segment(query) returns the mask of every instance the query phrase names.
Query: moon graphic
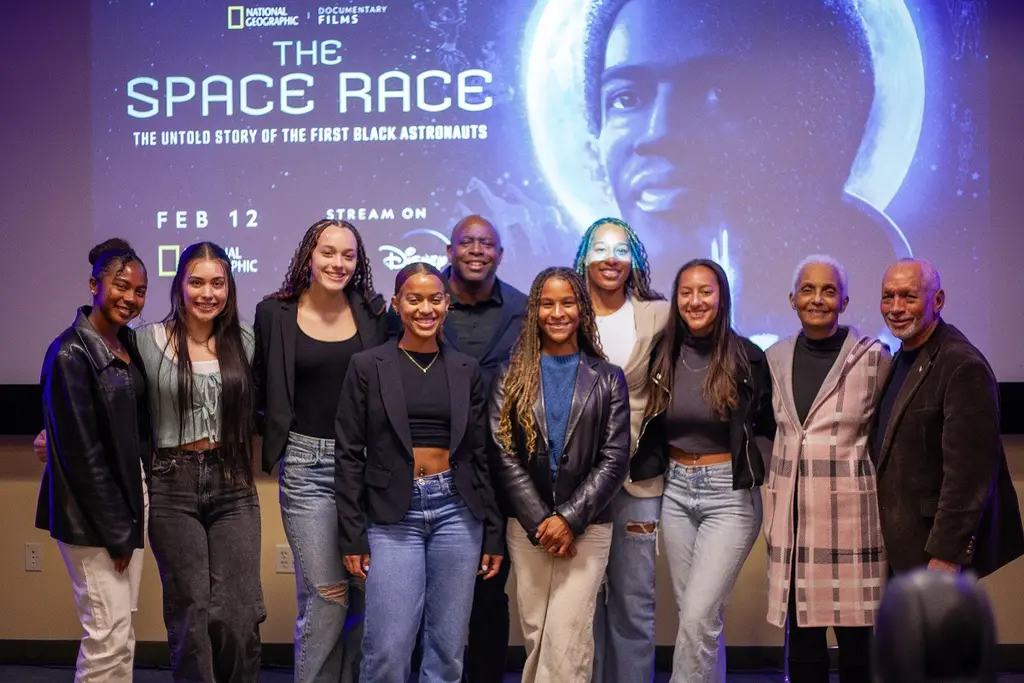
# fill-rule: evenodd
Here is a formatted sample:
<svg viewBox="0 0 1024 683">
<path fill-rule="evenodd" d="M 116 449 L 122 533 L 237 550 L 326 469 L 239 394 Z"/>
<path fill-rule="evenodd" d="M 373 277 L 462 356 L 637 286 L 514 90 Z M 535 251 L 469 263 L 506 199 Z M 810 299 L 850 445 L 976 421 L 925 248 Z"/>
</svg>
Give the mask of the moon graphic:
<svg viewBox="0 0 1024 683">
<path fill-rule="evenodd" d="M 527 115 L 534 151 L 549 187 L 582 231 L 595 215 L 618 215 L 618 210 L 603 183 L 598 180 L 598 162 L 587 127 L 583 83 L 583 42 L 588 0 L 540 0 L 533 10 L 527 28 L 523 56 Z M 875 68 L 875 97 L 862 143 L 846 184 L 846 191 L 883 212 L 903 183 L 916 152 L 923 122 L 925 95 L 924 64 L 916 28 L 904 0 L 860 0 L 860 8 Z"/>
</svg>

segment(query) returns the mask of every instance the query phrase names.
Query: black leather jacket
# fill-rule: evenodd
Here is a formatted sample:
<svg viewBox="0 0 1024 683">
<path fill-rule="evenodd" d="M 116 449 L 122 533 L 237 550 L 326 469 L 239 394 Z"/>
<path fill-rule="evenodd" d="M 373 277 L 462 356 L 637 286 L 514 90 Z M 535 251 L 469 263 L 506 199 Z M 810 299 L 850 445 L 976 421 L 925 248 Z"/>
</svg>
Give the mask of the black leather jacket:
<svg viewBox="0 0 1024 683">
<path fill-rule="evenodd" d="M 776 428 L 772 403 L 772 385 L 769 367 L 763 351 L 745 337 L 740 339 L 750 367 L 750 374 L 737 377 L 739 404 L 730 414 L 730 438 L 734 490 L 754 488 L 763 484 L 765 476 L 764 460 L 754 436 L 758 435 L 774 440 Z M 646 417 L 642 424 L 635 454 L 630 463 L 630 476 L 633 481 L 641 481 L 664 475 L 669 463 L 669 447 L 665 425 L 665 412 Z M 671 392 L 671 377 L 667 383 L 659 383 L 660 373 L 654 379 L 666 391 Z"/>
<path fill-rule="evenodd" d="M 152 457 L 152 433 L 144 386 L 135 387 L 129 367 L 112 353 L 88 319 L 91 307 L 80 307 L 75 323 L 52 342 L 45 357 L 41 378 L 48 456 L 41 483 L 35 524 L 56 539 L 69 544 L 105 548 L 112 557 L 122 557 L 144 547 L 144 526 L 143 471 L 148 475 Z M 142 369 L 132 330 L 123 327 L 119 335 L 133 362 Z"/>
<path fill-rule="evenodd" d="M 504 452 L 495 441 L 491 467 L 511 509 L 505 513 L 518 519 L 535 545 L 535 532 L 544 519 L 556 514 L 563 517 L 576 537 L 582 536 L 589 524 L 611 522 L 608 505 L 626 480 L 629 460 L 630 418 L 627 386 L 620 368 L 600 359 L 581 354 L 566 434 L 564 451 L 553 483 L 551 475 L 543 392 L 539 389 L 534 411 L 537 432 L 536 451 L 531 457 L 527 454 L 525 437 L 519 425 L 513 420 L 513 453 Z M 503 381 L 507 365 L 494 385 L 490 407 L 491 433 L 496 434 L 504 398 Z"/>
</svg>

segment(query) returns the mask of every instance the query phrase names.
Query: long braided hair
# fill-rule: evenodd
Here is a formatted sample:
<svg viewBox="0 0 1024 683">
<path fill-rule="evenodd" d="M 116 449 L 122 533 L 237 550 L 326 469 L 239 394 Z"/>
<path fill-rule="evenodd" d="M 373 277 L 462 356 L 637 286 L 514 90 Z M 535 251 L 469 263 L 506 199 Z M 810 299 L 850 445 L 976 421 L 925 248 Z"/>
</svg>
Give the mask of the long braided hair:
<svg viewBox="0 0 1024 683">
<path fill-rule="evenodd" d="M 542 341 L 539 320 L 540 296 L 545 283 L 552 278 L 563 279 L 569 283 L 577 300 L 580 316 L 576 333 L 578 345 L 581 352 L 594 357 L 606 359 L 599 341 L 594 310 L 582 277 L 573 270 L 563 267 L 549 267 L 538 274 L 532 284 L 529 294 L 525 319 L 518 338 L 512 350 L 509 367 L 502 381 L 504 396 L 496 438 L 506 453 L 513 454 L 513 419 L 518 424 L 525 436 L 527 455 L 532 457 L 536 446 L 536 427 L 533 410 L 540 386 L 540 366 Z"/>
<path fill-rule="evenodd" d="M 305 233 L 291 260 L 284 280 L 278 291 L 265 297 L 287 301 L 296 301 L 311 285 L 311 270 L 312 256 L 321 235 L 328 227 L 336 227 L 346 229 L 352 233 L 357 244 L 356 266 L 353 274 L 345 289 L 358 291 L 369 305 L 377 296 L 373 284 L 371 267 L 365 251 L 363 239 L 353 224 L 343 220 L 321 219 L 312 225 Z M 372 312 L 377 316 L 384 312 L 383 308 Z"/>
<path fill-rule="evenodd" d="M 586 280 L 586 274 L 587 268 L 586 257 L 591 247 L 594 236 L 599 228 L 607 224 L 615 225 L 623 230 L 627 238 L 631 254 L 630 272 L 624 285 L 627 296 L 642 301 L 665 300 L 664 296 L 651 287 L 649 260 L 645 247 L 629 224 L 619 219 L 607 217 L 597 220 L 588 227 L 583 236 L 574 261 L 574 270 Z"/>
</svg>

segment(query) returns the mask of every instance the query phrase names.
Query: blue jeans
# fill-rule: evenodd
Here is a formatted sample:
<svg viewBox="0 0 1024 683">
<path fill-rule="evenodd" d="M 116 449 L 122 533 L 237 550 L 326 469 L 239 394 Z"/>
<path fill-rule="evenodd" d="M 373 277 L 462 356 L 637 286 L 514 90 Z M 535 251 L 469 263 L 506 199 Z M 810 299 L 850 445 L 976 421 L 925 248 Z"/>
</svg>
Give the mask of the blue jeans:
<svg viewBox="0 0 1024 683">
<path fill-rule="evenodd" d="M 657 545 L 657 528 L 661 513 L 662 497 L 638 498 L 621 489 L 609 506 L 612 514 L 613 536 L 604 584 L 598 596 L 594 627 L 595 653 L 592 683 L 651 683 L 654 675 L 655 632 L 655 564 Z"/>
<path fill-rule="evenodd" d="M 476 579 L 482 557 L 483 523 L 474 516 L 457 493 L 450 471 L 439 474 L 414 479 L 412 499 L 408 512 L 399 523 L 369 526 L 370 566 L 366 581 L 366 612 L 361 683 L 405 683 L 409 678 L 411 657 L 417 634 L 422 624 L 422 659 L 419 683 L 459 683 Z"/>
<path fill-rule="evenodd" d="M 674 653 L 671 683 L 708 683 L 725 681 L 725 664 L 723 632 L 723 613 L 742 567 L 755 542 L 761 526 L 762 508 L 759 489 L 732 490 L 732 463 L 690 467 L 672 461 L 668 470 L 662 508 L 662 529 L 671 580 L 678 610 L 679 624 Z"/>
<path fill-rule="evenodd" d="M 334 489 L 334 441 L 293 433 L 289 437 L 279 474 L 279 494 L 283 526 L 295 560 L 298 615 L 294 635 L 294 683 L 356 683 L 358 677 L 362 628 L 362 587 L 354 585 L 345 567 L 338 541 L 338 525 Z"/>
</svg>

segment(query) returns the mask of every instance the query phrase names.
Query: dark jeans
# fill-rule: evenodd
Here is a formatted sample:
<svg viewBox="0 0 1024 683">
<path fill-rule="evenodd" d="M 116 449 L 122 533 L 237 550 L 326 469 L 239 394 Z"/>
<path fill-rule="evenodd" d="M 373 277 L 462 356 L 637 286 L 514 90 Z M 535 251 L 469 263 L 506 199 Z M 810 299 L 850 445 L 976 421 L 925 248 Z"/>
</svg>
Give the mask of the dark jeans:
<svg viewBox="0 0 1024 683">
<path fill-rule="evenodd" d="M 163 586 L 164 618 L 171 655 L 172 677 L 176 683 L 256 683 L 262 659 L 259 626 L 266 616 L 260 581 L 260 510 L 255 488 L 228 482 L 216 450 L 193 453 L 161 450 L 153 461 L 149 536 Z"/>
</svg>

